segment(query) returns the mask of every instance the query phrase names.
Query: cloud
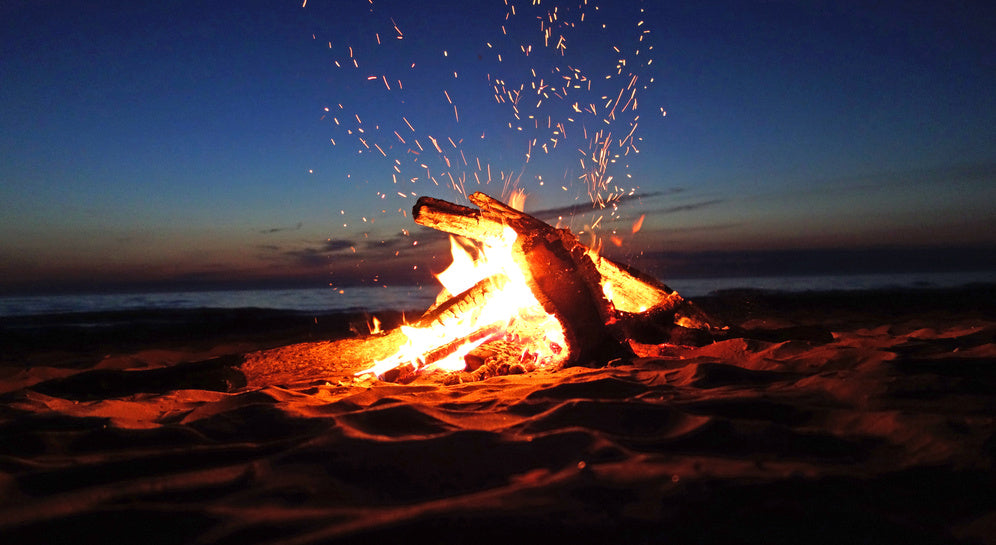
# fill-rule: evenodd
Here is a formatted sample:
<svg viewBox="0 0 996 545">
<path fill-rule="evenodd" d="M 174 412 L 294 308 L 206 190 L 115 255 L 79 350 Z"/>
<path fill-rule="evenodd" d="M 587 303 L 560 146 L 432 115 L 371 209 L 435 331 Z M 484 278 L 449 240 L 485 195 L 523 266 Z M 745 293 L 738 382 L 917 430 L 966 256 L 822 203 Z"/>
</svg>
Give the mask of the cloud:
<svg viewBox="0 0 996 545">
<path fill-rule="evenodd" d="M 356 242 L 351 240 L 337 239 L 331 239 L 324 242 L 321 247 L 321 251 L 329 252 L 333 253 L 352 248 L 356 246 Z"/>
<path fill-rule="evenodd" d="M 990 189 L 996 176 L 996 162 L 977 162 L 912 169 L 890 170 L 845 176 L 812 179 L 812 178 L 791 180 L 791 188 L 787 189 L 783 188 L 737 197 L 743 200 L 769 199 L 773 198 L 800 197 L 811 198 L 829 195 L 836 197 L 852 194 L 864 194 L 870 191 L 892 191 L 899 190 L 905 193 L 915 190 L 920 192 L 935 191 L 959 191 L 969 193 Z"/>
<path fill-rule="evenodd" d="M 259 230 L 258 232 L 261 234 L 271 234 L 280 232 L 291 231 L 295 231 L 300 230 L 303 226 L 303 222 L 299 222 L 293 227 L 279 227 Z"/>
<path fill-rule="evenodd" d="M 670 214 L 680 212 L 693 211 L 708 207 L 725 202 L 726 199 L 713 199 L 711 200 L 674 206 L 662 209 L 655 210 L 650 214 Z"/>
<path fill-rule="evenodd" d="M 703 232 L 713 232 L 741 228 L 745 225 L 740 222 L 728 222 L 726 223 L 719 223 L 703 225 L 663 228 L 657 229 L 650 232 L 662 235 L 698 233 Z"/>
<path fill-rule="evenodd" d="M 331 239 L 317 245 L 283 251 L 282 255 L 289 257 L 293 260 L 296 266 L 309 267 L 315 267 L 328 264 L 333 254 L 347 250 L 356 248 L 357 243 L 351 240 Z"/>
<path fill-rule="evenodd" d="M 584 203 L 530 212 L 529 214 L 539 219 L 548 220 L 566 216 L 573 216 L 599 210 L 599 206 L 593 203 Z M 649 199 L 660 196 L 677 193 L 683 191 L 681 188 L 676 188 L 666 191 L 646 193 L 637 193 L 630 195 L 624 195 L 613 201 L 614 204 L 618 203 L 620 204 L 628 201 Z"/>
<path fill-rule="evenodd" d="M 258 257 L 268 261 L 277 263 L 289 261 L 294 267 L 314 267 L 328 263 L 333 254 L 356 247 L 356 241 L 333 239 L 325 241 L 308 243 L 305 247 L 290 248 L 286 246 L 271 244 L 259 244 L 254 247 L 262 253 Z"/>
<path fill-rule="evenodd" d="M 730 277 L 868 274 L 879 273 L 928 273 L 996 270 L 996 258 L 991 246 L 917 246 L 911 247 L 880 246 L 848 248 L 813 248 L 769 250 L 649 251 L 641 254 L 639 266 L 645 271 L 659 276 L 682 277 Z"/>
<path fill-rule="evenodd" d="M 290 250 L 286 251 L 283 255 L 287 256 L 293 259 L 295 265 L 307 268 L 318 267 L 329 263 L 330 257 L 327 252 L 320 248 L 302 248 L 304 249 Z"/>
<path fill-rule="evenodd" d="M 369 238 L 362 243 L 362 249 L 367 250 L 391 250 L 403 248 L 412 245 L 416 238 L 402 233 L 399 233 L 388 237 L 378 238 Z"/>
</svg>

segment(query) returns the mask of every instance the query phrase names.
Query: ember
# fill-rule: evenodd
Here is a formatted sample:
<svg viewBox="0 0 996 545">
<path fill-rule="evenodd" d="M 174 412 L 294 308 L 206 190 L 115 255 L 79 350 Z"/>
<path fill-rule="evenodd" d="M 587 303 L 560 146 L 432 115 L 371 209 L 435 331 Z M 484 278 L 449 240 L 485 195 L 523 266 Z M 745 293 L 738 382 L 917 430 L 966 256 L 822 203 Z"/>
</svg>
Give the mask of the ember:
<svg viewBox="0 0 996 545">
<path fill-rule="evenodd" d="M 419 198 L 412 212 L 416 222 L 451 234 L 452 265 L 437 277 L 444 287 L 436 302 L 417 322 L 400 327 L 406 339 L 400 349 L 357 375 L 371 373 L 388 380 L 412 379 L 416 373 L 436 370 L 478 372 L 476 378 L 489 371 L 523 372 L 537 368 L 577 365 L 603 365 L 610 360 L 633 355 L 627 343 L 636 324 L 667 322 L 659 333 L 670 339 L 677 330 L 693 329 L 708 333 L 712 322 L 699 310 L 659 281 L 601 256 L 581 243 L 568 229 L 558 229 L 480 192 L 468 196 L 477 209 L 427 197 Z"/>
</svg>

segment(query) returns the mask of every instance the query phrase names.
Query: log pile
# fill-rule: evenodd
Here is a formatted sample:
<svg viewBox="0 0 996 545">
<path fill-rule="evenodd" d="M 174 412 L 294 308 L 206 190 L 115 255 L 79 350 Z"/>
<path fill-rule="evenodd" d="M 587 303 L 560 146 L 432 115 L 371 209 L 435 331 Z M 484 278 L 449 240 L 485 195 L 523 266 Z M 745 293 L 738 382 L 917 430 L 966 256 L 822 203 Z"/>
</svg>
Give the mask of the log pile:
<svg viewBox="0 0 996 545">
<path fill-rule="evenodd" d="M 421 225 L 470 239 L 484 245 L 493 245 L 501 239 L 506 228 L 511 228 L 517 235 L 512 248 L 513 259 L 523 274 L 530 290 L 545 310 L 558 318 L 564 329 L 569 355 L 566 365 L 599 366 L 615 359 L 632 356 L 628 341 L 697 344 L 708 341 L 717 325 L 696 307 L 655 278 L 598 255 L 580 242 L 570 230 L 556 228 L 483 193 L 474 193 L 468 197 L 477 209 L 422 196 L 413 208 L 413 220 Z M 418 327 L 441 321 L 447 313 L 459 313 L 474 305 L 494 289 L 494 279 L 488 279 L 432 308 L 414 325 Z M 497 350 L 486 346 L 467 356 L 468 372 L 485 365 L 487 358 L 480 356 Z M 485 327 L 480 333 L 482 339 L 491 334 Z"/>
</svg>

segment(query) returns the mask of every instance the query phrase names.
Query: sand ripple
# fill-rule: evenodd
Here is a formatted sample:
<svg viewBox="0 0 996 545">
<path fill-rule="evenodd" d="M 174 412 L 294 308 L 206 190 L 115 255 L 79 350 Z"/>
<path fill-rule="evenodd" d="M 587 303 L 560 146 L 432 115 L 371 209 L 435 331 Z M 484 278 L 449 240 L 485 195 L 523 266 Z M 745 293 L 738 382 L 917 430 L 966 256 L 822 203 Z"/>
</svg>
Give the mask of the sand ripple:
<svg viewBox="0 0 996 545">
<path fill-rule="evenodd" d="M 242 359 L 216 358 L 162 367 L 82 369 L 60 374 L 38 367 L 36 378 L 6 385 L 0 412 L 0 533 L 3 543 L 100 542 L 240 543 L 389 542 L 432 539 L 441 542 L 688 542 L 843 543 L 855 536 L 874 543 L 992 542 L 996 445 L 996 322 L 973 317 L 927 324 L 894 320 L 880 328 L 838 323 L 832 334 L 821 336 L 811 326 L 761 338 L 737 338 L 704 347 L 644 347 L 642 357 L 612 367 L 538 372 L 450 386 L 428 381 L 404 385 L 355 382 L 333 364 L 320 379 L 262 383 L 239 367 Z M 281 349 L 280 356 L 318 358 L 328 342 Z M 278 353 L 257 353 L 254 366 Z M 266 377 L 280 377 L 270 361 Z"/>
</svg>

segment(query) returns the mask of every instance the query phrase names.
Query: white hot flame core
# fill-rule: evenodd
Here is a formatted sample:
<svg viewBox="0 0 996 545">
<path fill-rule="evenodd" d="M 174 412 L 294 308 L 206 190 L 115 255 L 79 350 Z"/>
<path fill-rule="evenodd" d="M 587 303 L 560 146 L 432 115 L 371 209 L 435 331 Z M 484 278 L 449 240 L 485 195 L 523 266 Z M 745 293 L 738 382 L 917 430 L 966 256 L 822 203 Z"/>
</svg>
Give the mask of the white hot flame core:
<svg viewBox="0 0 996 545">
<path fill-rule="evenodd" d="M 492 289 L 484 302 L 469 309 L 446 317 L 439 322 L 427 327 L 402 326 L 401 330 L 407 337 L 405 344 L 394 354 L 358 374 L 372 373 L 379 375 L 406 363 L 410 364 L 417 370 L 432 367 L 448 371 L 459 371 L 465 368 L 464 356 L 483 343 L 503 338 L 522 344 L 523 357 L 538 365 L 560 364 L 567 357 L 566 342 L 562 325 L 556 317 L 546 312 L 528 287 L 523 273 L 512 257 L 512 248 L 517 236 L 513 229 L 506 226 L 503 232 L 482 248 L 475 259 L 462 244 L 451 237 L 452 264 L 437 276 L 444 288 L 439 298 L 446 298 L 464 291 L 487 279 L 492 279 Z M 466 340 L 445 357 L 426 365 L 427 355 L 437 348 L 462 340 Z"/>
</svg>

